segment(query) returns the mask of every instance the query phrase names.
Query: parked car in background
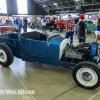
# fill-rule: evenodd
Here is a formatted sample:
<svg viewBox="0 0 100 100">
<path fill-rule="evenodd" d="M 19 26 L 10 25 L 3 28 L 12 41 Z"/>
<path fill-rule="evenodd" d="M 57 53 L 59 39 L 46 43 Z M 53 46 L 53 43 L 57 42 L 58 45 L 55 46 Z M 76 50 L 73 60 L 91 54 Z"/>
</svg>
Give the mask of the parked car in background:
<svg viewBox="0 0 100 100">
<path fill-rule="evenodd" d="M 46 24 L 46 28 L 49 28 L 54 25 L 55 21 L 53 20 L 47 20 Z"/>
<path fill-rule="evenodd" d="M 62 32 L 64 28 L 65 29 L 66 29 L 65 22 L 57 22 L 53 24 L 55 25 L 51 26 L 53 27 L 49 29 L 50 31 L 54 29 L 58 30 L 58 32 L 60 27 L 60 32 Z"/>
<path fill-rule="evenodd" d="M 66 28 L 65 23 L 66 22 L 57 22 L 59 23 L 54 23 L 62 29 L 65 29 Z"/>
<path fill-rule="evenodd" d="M 4 34 L 8 33 L 17 32 L 18 31 L 15 26 L 11 25 L 0 25 L 0 34 Z"/>
<path fill-rule="evenodd" d="M 39 20 L 35 20 L 31 22 L 29 26 L 33 29 L 36 28 L 38 28 L 38 30 L 41 26 L 41 21 Z"/>
<path fill-rule="evenodd" d="M 39 20 L 34 20 L 36 21 L 32 21 L 29 26 L 33 29 L 36 28 L 38 28 L 38 30 L 41 26 L 41 21 Z M 52 25 L 56 22 L 53 20 L 47 20 L 46 23 L 46 28 L 48 28 L 52 26 L 54 26 Z"/>
<path fill-rule="evenodd" d="M 88 34 L 94 32 L 96 27 L 94 23 L 92 22 L 94 21 L 88 20 L 81 20 L 84 21 L 86 24 L 87 28 L 87 32 Z M 75 25 L 75 31 L 77 35 L 77 25 Z"/>
</svg>

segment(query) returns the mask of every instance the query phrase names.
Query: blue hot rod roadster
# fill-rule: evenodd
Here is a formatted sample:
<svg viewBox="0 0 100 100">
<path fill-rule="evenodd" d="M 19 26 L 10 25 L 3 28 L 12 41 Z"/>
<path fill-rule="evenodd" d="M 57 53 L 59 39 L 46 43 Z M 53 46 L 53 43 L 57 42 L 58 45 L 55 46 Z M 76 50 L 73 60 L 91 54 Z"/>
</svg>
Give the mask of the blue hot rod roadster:
<svg viewBox="0 0 100 100">
<path fill-rule="evenodd" d="M 7 67 L 13 63 L 14 57 L 14 56 L 21 59 L 25 61 L 42 63 L 43 64 L 48 64 L 56 66 L 73 67 L 73 78 L 78 85 L 84 88 L 89 89 L 94 89 L 100 86 L 100 70 L 97 64 L 100 63 L 99 56 L 100 51 L 98 47 L 100 45 L 97 43 L 88 43 L 80 45 L 75 46 L 70 44 L 68 40 L 60 36 L 60 34 L 58 34 L 54 33 L 49 35 L 49 36 L 36 31 L 33 32 L 29 32 L 21 34 L 19 33 L 12 33 L 8 34 L 0 35 L 0 64 L 5 67 Z"/>
</svg>

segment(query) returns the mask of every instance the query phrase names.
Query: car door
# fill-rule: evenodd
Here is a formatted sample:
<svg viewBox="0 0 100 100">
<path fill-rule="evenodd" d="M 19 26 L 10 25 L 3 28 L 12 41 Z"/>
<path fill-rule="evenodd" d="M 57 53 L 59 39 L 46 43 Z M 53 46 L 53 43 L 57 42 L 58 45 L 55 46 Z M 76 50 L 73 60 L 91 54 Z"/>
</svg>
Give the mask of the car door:
<svg viewBox="0 0 100 100">
<path fill-rule="evenodd" d="M 46 56 L 46 50 L 47 42 L 46 41 L 36 40 L 31 40 L 31 44 L 30 45 L 31 49 L 30 50 L 31 56 L 40 57 L 41 58 L 45 58 Z"/>
</svg>

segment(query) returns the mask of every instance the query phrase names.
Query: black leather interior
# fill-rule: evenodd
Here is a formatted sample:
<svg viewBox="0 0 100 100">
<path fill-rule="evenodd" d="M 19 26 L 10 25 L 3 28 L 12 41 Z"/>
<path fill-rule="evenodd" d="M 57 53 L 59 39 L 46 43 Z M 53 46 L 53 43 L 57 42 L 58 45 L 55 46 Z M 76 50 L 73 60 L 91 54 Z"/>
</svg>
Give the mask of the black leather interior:
<svg viewBox="0 0 100 100">
<path fill-rule="evenodd" d="M 37 40 L 46 41 L 46 35 L 35 31 L 34 32 L 30 32 L 24 33 L 19 35 L 20 38 L 25 38 Z"/>
</svg>

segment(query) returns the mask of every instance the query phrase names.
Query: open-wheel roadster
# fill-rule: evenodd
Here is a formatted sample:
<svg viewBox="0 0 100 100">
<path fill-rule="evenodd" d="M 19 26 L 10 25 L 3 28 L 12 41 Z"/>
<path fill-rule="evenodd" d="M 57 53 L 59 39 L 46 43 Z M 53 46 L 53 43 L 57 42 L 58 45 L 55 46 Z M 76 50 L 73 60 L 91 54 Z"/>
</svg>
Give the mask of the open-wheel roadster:
<svg viewBox="0 0 100 100">
<path fill-rule="evenodd" d="M 97 64 L 100 63 L 99 56 L 99 47 L 98 49 L 99 44 L 94 42 L 92 43 L 88 43 L 80 45 L 75 46 L 70 44 L 68 40 L 60 36 L 60 34 L 54 33 L 47 35 L 41 33 L 36 31 L 33 32 L 29 32 L 20 34 L 21 33 L 12 33 L 8 34 L 0 35 L 0 64 L 5 67 L 7 67 L 13 63 L 14 57 L 14 56 L 23 60 L 23 61 L 36 62 L 44 64 L 48 64 L 56 66 L 73 67 L 73 78 L 78 85 L 84 88 L 89 89 L 94 89 L 100 86 L 100 70 Z"/>
</svg>

